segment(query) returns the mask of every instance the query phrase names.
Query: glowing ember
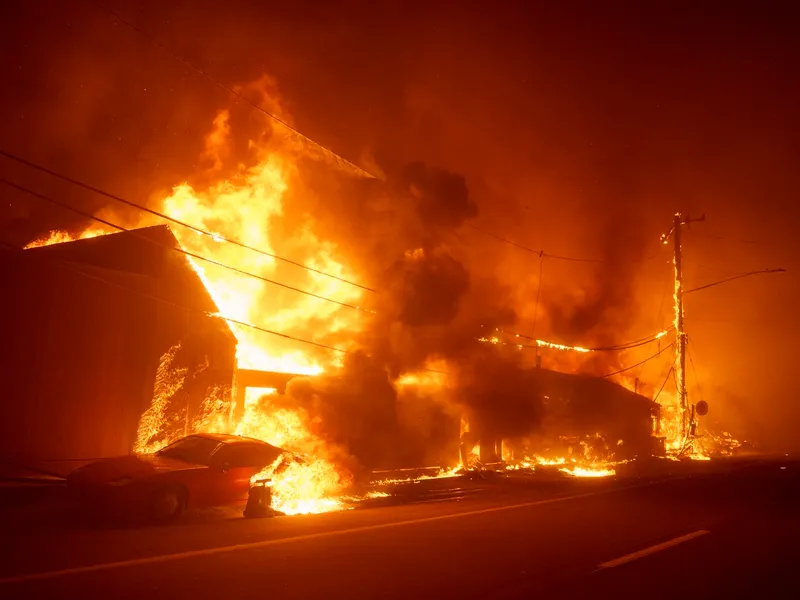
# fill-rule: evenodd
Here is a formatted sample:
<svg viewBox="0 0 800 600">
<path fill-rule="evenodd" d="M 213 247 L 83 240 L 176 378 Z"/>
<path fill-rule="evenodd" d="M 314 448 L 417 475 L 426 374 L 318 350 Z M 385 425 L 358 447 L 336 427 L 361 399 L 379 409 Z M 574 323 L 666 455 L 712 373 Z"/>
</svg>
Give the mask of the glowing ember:
<svg viewBox="0 0 800 600">
<path fill-rule="evenodd" d="M 542 347 L 560 350 L 570 351 L 574 351 L 580 353 L 587 353 L 591 351 L 590 349 L 578 346 L 571 346 L 554 343 L 536 339 L 535 342 L 537 346 Z"/>
<path fill-rule="evenodd" d="M 520 460 L 506 466 L 506 470 L 515 471 L 525 470 L 533 471 L 558 467 L 558 471 L 576 477 L 608 477 L 616 474 L 614 467 L 629 461 L 610 461 L 583 459 L 572 457 L 568 458 L 563 456 L 553 457 L 545 457 L 536 455 L 532 457 L 527 456 Z M 589 450 L 587 445 L 586 452 L 588 457 Z"/>
<path fill-rule="evenodd" d="M 376 491 L 371 491 L 366 493 L 364 497 L 364 498 L 371 499 L 390 497 L 390 493 L 374 490 Z"/>
<path fill-rule="evenodd" d="M 712 459 L 708 456 L 702 454 L 696 453 L 693 454 L 689 456 L 692 460 L 705 461 L 711 460 Z"/>
<path fill-rule="evenodd" d="M 180 343 L 172 347 L 162 356 L 157 370 L 152 402 L 150 406 L 141 416 L 134 449 L 138 453 L 153 453 L 174 441 L 180 436 L 171 435 L 166 426 L 167 406 L 170 400 L 183 386 L 188 369 L 173 366 L 176 355 L 181 347 Z"/>
<path fill-rule="evenodd" d="M 460 465 L 450 468 L 440 468 L 436 474 L 432 475 L 423 475 L 416 477 L 399 478 L 391 479 L 386 479 L 375 482 L 375 485 L 381 486 L 385 485 L 407 483 L 436 479 L 443 479 L 456 477 L 462 474 L 462 467 Z"/>
<path fill-rule="evenodd" d="M 605 468 L 595 469 L 575 466 L 577 467 L 564 467 L 559 469 L 559 471 L 566 473 L 575 477 L 606 477 L 615 475 L 615 469 Z"/>
<path fill-rule="evenodd" d="M 593 350 L 579 346 L 572 346 L 559 344 L 537 339 L 532 341 L 539 347 L 565 351 L 572 351 L 580 353 L 588 353 Z M 509 344 L 501 340 L 496 336 L 487 337 L 483 336 L 477 340 L 484 343 L 490 343 L 494 345 L 502 344 L 503 345 L 516 345 L 519 347 L 523 347 L 517 344 Z M 516 337 L 520 337 L 518 334 Z"/>
</svg>

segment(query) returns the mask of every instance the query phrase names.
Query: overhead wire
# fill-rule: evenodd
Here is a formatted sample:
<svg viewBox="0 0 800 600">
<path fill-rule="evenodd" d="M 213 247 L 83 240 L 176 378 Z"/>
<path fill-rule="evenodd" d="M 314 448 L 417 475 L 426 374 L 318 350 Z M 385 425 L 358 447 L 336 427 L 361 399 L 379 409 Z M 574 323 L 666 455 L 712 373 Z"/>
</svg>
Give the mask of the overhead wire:
<svg viewBox="0 0 800 600">
<path fill-rule="evenodd" d="M 539 278 L 537 284 L 537 292 L 536 297 L 532 330 L 535 335 L 536 328 L 537 322 L 540 297 L 543 275 L 543 267 L 544 261 L 540 259 L 540 263 Z"/>
<path fill-rule="evenodd" d="M 374 314 L 371 310 L 324 296 L 252 273 L 195 253 L 191 252 L 179 247 L 163 244 L 140 233 L 135 229 L 130 229 L 94 215 L 15 183 L 0 176 L 1 183 L 70 211 L 74 212 L 79 215 L 124 232 L 128 232 L 135 237 L 153 245 L 174 251 L 200 261 L 246 276 L 318 299 L 351 309 Z"/>
<path fill-rule="evenodd" d="M 541 258 L 545 255 L 543 250 L 535 250 L 512 241 L 493 233 L 483 229 L 471 223 L 468 222 L 464 225 L 472 229 L 497 240 L 522 250 L 533 254 Z"/>
<path fill-rule="evenodd" d="M 760 242 L 753 240 L 740 239 L 736 239 L 719 236 L 714 235 L 703 232 L 695 231 L 687 228 L 686 232 L 693 236 L 703 237 L 705 238 L 734 243 L 748 244 L 752 245 L 755 244 L 759 244 Z"/>
<path fill-rule="evenodd" d="M 161 303 L 184 311 L 198 313 L 204 316 L 234 324 L 272 335 L 341 353 L 349 353 L 350 351 L 325 344 L 308 340 L 277 331 L 258 326 L 253 324 L 200 309 L 182 305 L 136 289 L 78 269 L 63 261 L 48 260 L 43 262 L 56 265 L 80 276 L 100 282 Z M 0 245 L 18 252 L 28 258 L 32 257 L 24 250 L 0 239 Z"/>
<path fill-rule="evenodd" d="M 126 199 L 33 162 L 0 148 L 0 155 L 31 168 L 57 178 L 128 206 L 188 229 L 202 235 L 208 236 L 219 242 L 229 243 L 236 246 L 301 268 L 371 292 L 377 292 L 377 290 L 367 286 L 278 255 L 243 243 L 235 239 L 214 233 L 135 202 Z"/>
<path fill-rule="evenodd" d="M 470 223 L 465 223 L 466 226 L 498 241 L 509 245 L 521 250 L 532 254 L 540 258 L 548 258 L 565 261 L 573 262 L 603 264 L 611 261 L 603 259 L 575 257 L 548 253 L 541 249 L 537 250 L 523 245 L 508 239 Z M 627 262 L 642 262 L 652 260 L 658 256 L 658 252 L 643 258 L 634 260 Z"/>
<path fill-rule="evenodd" d="M 629 366 L 614 372 L 599 376 L 591 377 L 599 379 L 606 378 L 617 375 L 640 366 L 653 359 L 657 357 L 665 351 L 670 348 L 674 346 L 674 342 L 673 342 L 653 355 L 649 357 L 638 363 Z"/>
<path fill-rule="evenodd" d="M 560 350 L 574 350 L 582 352 L 620 351 L 634 348 L 648 344 L 661 339 L 675 327 L 669 327 L 667 329 L 646 337 L 616 345 L 600 347 L 587 347 L 563 345 L 545 341 L 520 333 L 498 329 L 496 331 L 520 338 L 538 342 L 535 344 L 516 344 L 509 342 L 506 344 L 527 347 L 542 347 Z"/>
<path fill-rule="evenodd" d="M 654 395 L 653 401 L 656 402 L 660 396 L 667 383 L 674 368 L 674 366 L 670 366 L 668 370 L 665 378 L 659 390 L 655 396 Z"/>
<path fill-rule="evenodd" d="M 710 288 L 711 287 L 756 274 L 765 274 L 785 272 L 787 270 L 780 268 L 768 269 L 764 269 L 747 272 L 732 276 L 725 279 L 687 290 L 683 292 L 684 295 L 690 293 Z"/>
<path fill-rule="evenodd" d="M 674 329 L 674 327 L 670 327 L 649 337 L 622 344 L 612 346 L 589 348 L 593 351 L 617 351 L 630 349 L 638 347 L 657 341 L 661 339 Z"/>
</svg>

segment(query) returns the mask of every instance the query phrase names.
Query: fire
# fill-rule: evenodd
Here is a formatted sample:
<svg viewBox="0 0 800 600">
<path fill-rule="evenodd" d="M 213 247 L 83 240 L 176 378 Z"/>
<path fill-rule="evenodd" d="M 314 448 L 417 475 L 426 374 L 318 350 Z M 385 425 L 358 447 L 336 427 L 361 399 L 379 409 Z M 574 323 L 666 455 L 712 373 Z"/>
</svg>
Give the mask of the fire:
<svg viewBox="0 0 800 600">
<path fill-rule="evenodd" d="M 277 397 L 277 390 L 273 388 L 248 388 L 245 396 L 244 413 L 235 430 L 235 434 L 260 439 L 276 446 L 312 457 L 309 461 L 286 463 L 286 457 L 281 457 L 252 478 L 251 483 L 261 479 L 269 479 L 272 487 L 273 508 L 288 515 L 327 512 L 346 508 L 340 497 L 352 482 L 352 475 L 327 457 L 325 444 L 309 431 L 308 418 L 304 411 L 276 407 L 269 401 Z"/>
<path fill-rule="evenodd" d="M 617 473 L 614 467 L 628 461 L 599 460 L 591 458 L 591 452 L 588 446 L 584 447 L 585 458 L 581 459 L 571 456 L 569 458 L 564 456 L 546 457 L 538 455 L 527 456 L 506 466 L 506 470 L 511 471 L 529 470 L 534 472 L 538 469 L 553 469 L 558 467 L 558 471 L 574 477 L 604 477 L 613 476 Z"/>
<path fill-rule="evenodd" d="M 532 340 L 536 346 L 540 347 L 564 351 L 572 351 L 580 353 L 588 353 L 593 351 L 591 349 L 579 346 L 572 346 L 560 344 L 538 339 Z M 515 345 L 519 348 L 523 347 L 518 344 L 511 344 L 502 341 L 499 337 L 495 336 L 488 337 L 482 336 L 477 340 L 484 343 L 490 343 L 494 345 Z M 519 338 L 521 336 L 517 334 L 515 337 Z"/>
<path fill-rule="evenodd" d="M 290 239 L 279 236 L 270 225 L 284 214 L 284 201 L 291 179 L 297 176 L 296 167 L 291 157 L 275 151 L 265 153 L 260 163 L 198 191 L 187 183 L 176 186 L 171 195 L 163 200 L 163 211 L 169 216 L 216 235 L 205 235 L 186 228 L 173 228 L 182 248 L 239 270 L 286 283 L 317 295 L 355 304 L 360 303 L 363 291 L 340 280 L 285 264 L 270 256 L 219 240 L 224 237 L 270 254 L 297 256 L 306 255 L 305 266 L 345 279 L 354 277 L 334 258 L 335 248 L 314 235 L 308 224 L 293 232 Z M 358 328 L 358 315 L 338 305 L 288 290 L 219 266 L 190 259 L 224 317 L 278 331 L 301 331 L 306 339 L 315 337 L 316 332 L 308 328 L 309 319 L 325 324 L 322 334 L 330 335 L 343 330 Z M 240 368 L 319 375 L 325 367 L 302 348 L 272 339 L 265 339 L 266 333 L 232 324 L 238 343 L 237 358 Z M 206 151 L 225 143 L 225 129 L 217 127 L 207 140 Z M 333 357 L 327 356 L 328 367 Z"/>
<path fill-rule="evenodd" d="M 445 386 L 447 382 L 447 373 L 433 369 L 429 369 L 425 371 L 411 372 L 403 374 L 395 380 L 395 386 L 435 387 L 438 388 Z"/>
<path fill-rule="evenodd" d="M 559 469 L 560 471 L 576 477 L 602 477 L 613 476 L 617 472 L 612 468 L 601 468 L 595 469 L 576 466 L 574 467 L 566 467 Z"/>
<path fill-rule="evenodd" d="M 45 236 L 31 242 L 25 246 L 25 249 L 35 248 L 73 241 L 79 239 L 85 239 L 92 238 L 116 232 L 117 230 L 105 226 L 99 225 L 97 226 L 91 226 L 80 233 L 76 235 L 62 230 L 54 230 L 50 232 Z"/>
<path fill-rule="evenodd" d="M 445 479 L 459 476 L 462 472 L 462 465 L 448 468 L 439 468 L 435 474 L 431 475 L 425 474 L 415 477 L 388 478 L 377 481 L 374 485 L 381 486 L 395 484 L 409 483 L 435 479 Z"/>
<path fill-rule="evenodd" d="M 338 497 L 350 482 L 343 477 L 332 464 L 324 460 L 314 460 L 310 463 L 292 462 L 283 454 L 272 464 L 251 478 L 251 485 L 260 480 L 268 480 L 272 491 L 272 508 L 287 515 L 319 513 L 341 510 L 346 507 L 344 501 Z"/>
<path fill-rule="evenodd" d="M 159 366 L 157 370 L 152 402 L 150 406 L 142 415 L 139 425 L 134 450 L 140 453 L 154 453 L 175 440 L 175 437 L 169 437 L 165 427 L 166 413 L 167 406 L 170 400 L 182 387 L 188 370 L 172 366 L 176 355 L 181 348 L 181 344 L 177 344 L 162 355 Z"/>
<path fill-rule="evenodd" d="M 567 351 L 565 350 L 574 351 L 580 353 L 588 353 L 592 351 L 590 349 L 578 346 L 570 346 L 549 342 L 542 340 L 537 339 L 535 342 L 537 346 L 542 347 Z"/>
</svg>

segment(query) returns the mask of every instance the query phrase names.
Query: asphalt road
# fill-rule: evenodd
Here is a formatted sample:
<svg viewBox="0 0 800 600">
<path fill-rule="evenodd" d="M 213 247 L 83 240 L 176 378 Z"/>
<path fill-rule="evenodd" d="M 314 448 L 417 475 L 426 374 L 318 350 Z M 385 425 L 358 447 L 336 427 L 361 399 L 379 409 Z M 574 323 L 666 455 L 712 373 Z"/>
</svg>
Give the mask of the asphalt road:
<svg viewBox="0 0 800 600">
<path fill-rule="evenodd" d="M 438 483 L 438 495 L 406 495 L 409 504 L 317 515 L 247 521 L 231 511 L 196 515 L 170 527 L 122 528 L 87 527 L 85 523 L 62 518 L 31 523 L 4 523 L 3 559 L 0 563 L 0 596 L 4 598 L 232 598 L 630 598 L 791 598 L 800 596 L 795 569 L 800 553 L 800 465 L 787 462 L 764 461 L 735 465 L 700 474 L 639 478 L 543 482 L 534 478 Z"/>
</svg>

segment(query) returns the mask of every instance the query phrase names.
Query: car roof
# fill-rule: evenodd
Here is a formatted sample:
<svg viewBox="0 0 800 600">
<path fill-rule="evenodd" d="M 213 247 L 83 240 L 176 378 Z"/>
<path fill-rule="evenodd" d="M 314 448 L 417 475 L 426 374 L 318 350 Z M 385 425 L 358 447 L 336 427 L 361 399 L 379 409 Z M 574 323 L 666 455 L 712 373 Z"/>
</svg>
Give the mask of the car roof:
<svg viewBox="0 0 800 600">
<path fill-rule="evenodd" d="M 226 444 L 249 443 L 254 443 L 276 449 L 277 450 L 283 451 L 283 449 L 272 445 L 259 439 L 231 434 L 213 433 L 198 433 L 192 435 L 195 437 L 201 437 L 218 441 Z"/>
</svg>

